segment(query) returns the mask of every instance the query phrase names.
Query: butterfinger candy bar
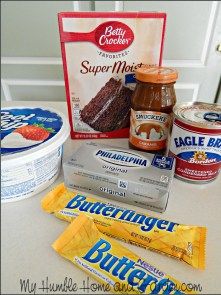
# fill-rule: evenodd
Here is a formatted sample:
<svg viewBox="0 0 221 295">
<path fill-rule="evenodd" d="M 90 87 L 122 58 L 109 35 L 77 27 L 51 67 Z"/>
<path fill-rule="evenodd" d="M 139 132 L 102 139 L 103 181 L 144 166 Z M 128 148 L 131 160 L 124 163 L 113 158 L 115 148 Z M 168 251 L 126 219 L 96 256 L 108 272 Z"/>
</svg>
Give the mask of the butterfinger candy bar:
<svg viewBox="0 0 221 295">
<path fill-rule="evenodd" d="M 205 269 L 205 251 L 206 227 L 192 226 L 184 225 L 151 216 L 121 207 L 92 198 L 81 192 L 74 192 L 67 189 L 62 183 L 46 195 L 42 201 L 42 206 L 43 210 L 49 213 L 53 213 L 56 217 L 70 222 L 82 212 L 85 212 L 86 215 L 93 218 L 97 227 L 102 233 L 112 237 L 120 239 L 128 243 L 159 252 L 178 259 L 196 268 Z"/>
<path fill-rule="evenodd" d="M 82 214 L 74 220 L 53 244 L 52 247 L 62 256 L 69 260 L 97 280 L 104 286 L 105 290 L 126 294 L 185 294 L 179 290 L 183 290 L 183 284 L 147 262 L 137 255 L 121 245 L 116 241 L 99 232 L 92 218 L 87 217 L 85 214 Z M 193 292 L 187 291 L 186 294 L 193 294 Z"/>
</svg>

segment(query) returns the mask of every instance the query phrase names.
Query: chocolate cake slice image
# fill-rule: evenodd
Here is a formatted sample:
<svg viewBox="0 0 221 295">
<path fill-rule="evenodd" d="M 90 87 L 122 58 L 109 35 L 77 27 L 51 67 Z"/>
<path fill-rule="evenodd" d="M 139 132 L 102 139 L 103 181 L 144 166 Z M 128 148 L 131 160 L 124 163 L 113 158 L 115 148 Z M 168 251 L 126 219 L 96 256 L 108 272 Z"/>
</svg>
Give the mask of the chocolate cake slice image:
<svg viewBox="0 0 221 295">
<path fill-rule="evenodd" d="M 81 118 L 83 122 L 84 122 L 97 131 L 104 132 L 108 132 L 119 129 L 124 128 L 129 126 L 129 122 L 131 103 L 131 98 L 133 91 L 123 85 L 121 81 L 113 78 L 109 78 L 111 79 L 102 87 L 94 98 L 85 106 L 81 112 Z"/>
</svg>

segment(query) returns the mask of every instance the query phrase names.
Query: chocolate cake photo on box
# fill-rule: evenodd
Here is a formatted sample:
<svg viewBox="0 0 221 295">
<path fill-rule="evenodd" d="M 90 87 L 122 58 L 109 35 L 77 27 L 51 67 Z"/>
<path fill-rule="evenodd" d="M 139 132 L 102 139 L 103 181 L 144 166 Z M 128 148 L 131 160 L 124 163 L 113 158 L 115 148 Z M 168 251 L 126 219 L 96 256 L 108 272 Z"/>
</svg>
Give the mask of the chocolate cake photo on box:
<svg viewBox="0 0 221 295">
<path fill-rule="evenodd" d="M 90 101 L 87 105 L 85 105 L 80 114 L 81 120 L 95 130 L 101 132 L 108 132 L 119 129 L 129 127 L 129 123 L 131 103 L 131 99 L 133 91 L 129 88 L 124 86 L 121 81 L 112 77 L 106 83 Z"/>
</svg>

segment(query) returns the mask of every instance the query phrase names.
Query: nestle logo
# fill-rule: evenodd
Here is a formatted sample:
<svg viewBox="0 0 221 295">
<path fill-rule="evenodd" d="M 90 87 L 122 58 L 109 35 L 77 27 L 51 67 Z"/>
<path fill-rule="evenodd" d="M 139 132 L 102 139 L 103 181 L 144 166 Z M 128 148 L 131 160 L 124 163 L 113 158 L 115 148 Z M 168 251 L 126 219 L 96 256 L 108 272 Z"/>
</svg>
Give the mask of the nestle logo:
<svg viewBox="0 0 221 295">
<path fill-rule="evenodd" d="M 132 30 L 125 24 L 121 22 L 115 21 L 109 21 L 99 25 L 95 31 L 95 42 L 99 48 L 105 51 L 110 52 L 116 52 L 121 51 L 129 47 L 133 41 L 134 39 L 134 35 Z"/>
</svg>

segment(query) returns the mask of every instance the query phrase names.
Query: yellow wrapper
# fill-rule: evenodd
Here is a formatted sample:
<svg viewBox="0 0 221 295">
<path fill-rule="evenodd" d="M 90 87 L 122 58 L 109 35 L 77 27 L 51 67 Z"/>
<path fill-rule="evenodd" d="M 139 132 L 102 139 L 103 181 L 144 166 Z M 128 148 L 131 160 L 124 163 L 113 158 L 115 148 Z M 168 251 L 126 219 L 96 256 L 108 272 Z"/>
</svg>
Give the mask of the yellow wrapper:
<svg viewBox="0 0 221 295">
<path fill-rule="evenodd" d="M 107 235 L 141 247 L 156 251 L 178 259 L 196 268 L 205 269 L 205 251 L 206 229 L 205 227 L 183 225 L 158 218 L 149 216 L 149 215 L 126 209 L 110 203 L 105 203 L 90 197 L 82 192 L 74 192 L 67 189 L 62 183 L 46 195 L 42 201 L 42 209 L 49 213 L 52 213 L 59 218 L 70 222 L 82 212 L 88 216 L 93 218 L 97 227 L 102 233 Z"/>
<path fill-rule="evenodd" d="M 59 254 L 72 262 L 100 282 L 105 290 L 125 294 L 194 294 L 194 292 L 188 291 L 182 292 L 184 283 L 181 283 L 172 277 L 145 261 L 134 253 L 122 246 L 116 241 L 99 232 L 92 218 L 88 217 L 84 214 L 80 214 L 67 228 L 59 238 L 54 242 L 52 246 Z"/>
</svg>

